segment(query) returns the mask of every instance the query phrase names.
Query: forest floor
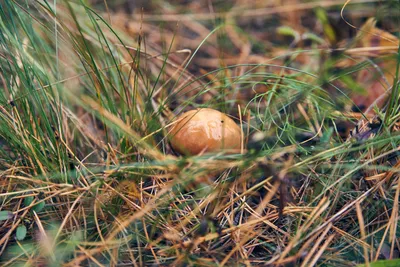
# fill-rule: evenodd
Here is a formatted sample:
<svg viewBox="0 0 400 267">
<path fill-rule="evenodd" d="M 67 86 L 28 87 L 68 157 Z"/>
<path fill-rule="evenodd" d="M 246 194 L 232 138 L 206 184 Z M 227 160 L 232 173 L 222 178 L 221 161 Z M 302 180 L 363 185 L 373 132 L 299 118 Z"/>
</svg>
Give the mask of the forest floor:
<svg viewBox="0 0 400 267">
<path fill-rule="evenodd" d="M 350 1 L 258 0 L 93 1 L 23 1 L 3 0 L 0 6 L 0 266 L 7 266 L 370 266 L 400 266 L 399 180 L 400 154 L 399 50 L 400 6 L 399 1 L 357 0 Z M 206 152 L 190 156 L 179 155 L 170 145 L 171 129 L 177 116 L 189 110 L 208 107 L 229 115 L 242 128 L 241 149 L 235 153 Z"/>
</svg>

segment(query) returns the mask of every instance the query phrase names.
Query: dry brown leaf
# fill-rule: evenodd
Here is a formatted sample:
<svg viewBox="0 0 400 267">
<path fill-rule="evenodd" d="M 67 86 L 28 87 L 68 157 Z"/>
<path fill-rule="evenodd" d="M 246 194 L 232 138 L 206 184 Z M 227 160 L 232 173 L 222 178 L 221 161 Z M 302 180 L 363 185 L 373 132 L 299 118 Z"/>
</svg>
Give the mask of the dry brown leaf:
<svg viewBox="0 0 400 267">
<path fill-rule="evenodd" d="M 370 59 L 374 62 L 380 62 L 363 69 L 357 73 L 356 82 L 365 89 L 365 94 L 353 94 L 351 98 L 354 102 L 362 111 L 366 111 L 370 106 L 375 104 L 379 107 L 382 107 L 384 101 L 375 102 L 380 96 L 383 101 L 386 97 L 387 91 L 393 83 L 397 61 L 393 58 L 387 57 L 397 53 L 397 48 L 399 44 L 397 37 L 381 29 L 377 28 L 375 19 L 371 18 L 360 28 L 360 31 L 354 41 L 354 46 L 346 53 L 353 57 L 353 59 L 340 62 L 342 66 L 350 66 L 368 59 Z"/>
</svg>

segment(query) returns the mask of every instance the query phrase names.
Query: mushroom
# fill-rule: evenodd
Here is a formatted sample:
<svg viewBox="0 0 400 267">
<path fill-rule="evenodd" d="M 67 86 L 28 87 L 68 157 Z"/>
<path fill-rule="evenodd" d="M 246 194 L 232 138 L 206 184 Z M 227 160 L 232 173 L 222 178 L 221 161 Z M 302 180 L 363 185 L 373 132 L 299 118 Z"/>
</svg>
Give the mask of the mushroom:
<svg viewBox="0 0 400 267">
<path fill-rule="evenodd" d="M 214 152 L 226 149 L 239 151 L 241 147 L 241 140 L 242 130 L 234 121 L 225 114 L 213 109 L 207 108 L 202 108 L 200 109 L 192 110 L 185 113 L 178 117 L 171 131 L 170 139 L 172 147 L 178 153 L 185 155 L 195 155 L 201 152 Z"/>
</svg>

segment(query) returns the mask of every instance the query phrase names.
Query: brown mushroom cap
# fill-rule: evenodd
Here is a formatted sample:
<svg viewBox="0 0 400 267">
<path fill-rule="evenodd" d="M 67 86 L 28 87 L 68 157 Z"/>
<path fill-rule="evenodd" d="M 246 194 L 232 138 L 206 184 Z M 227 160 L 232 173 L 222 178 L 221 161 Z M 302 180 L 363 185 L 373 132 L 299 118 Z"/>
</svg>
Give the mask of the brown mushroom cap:
<svg viewBox="0 0 400 267">
<path fill-rule="evenodd" d="M 234 149 L 238 151 L 241 146 L 241 138 L 242 130 L 233 120 L 223 113 L 213 109 L 207 108 L 202 108 L 186 112 L 177 118 L 177 122 L 173 127 L 170 134 L 171 145 L 176 152 L 186 155 L 194 155 L 203 151 L 206 152 L 212 152 L 219 151 L 223 149 Z"/>
</svg>

